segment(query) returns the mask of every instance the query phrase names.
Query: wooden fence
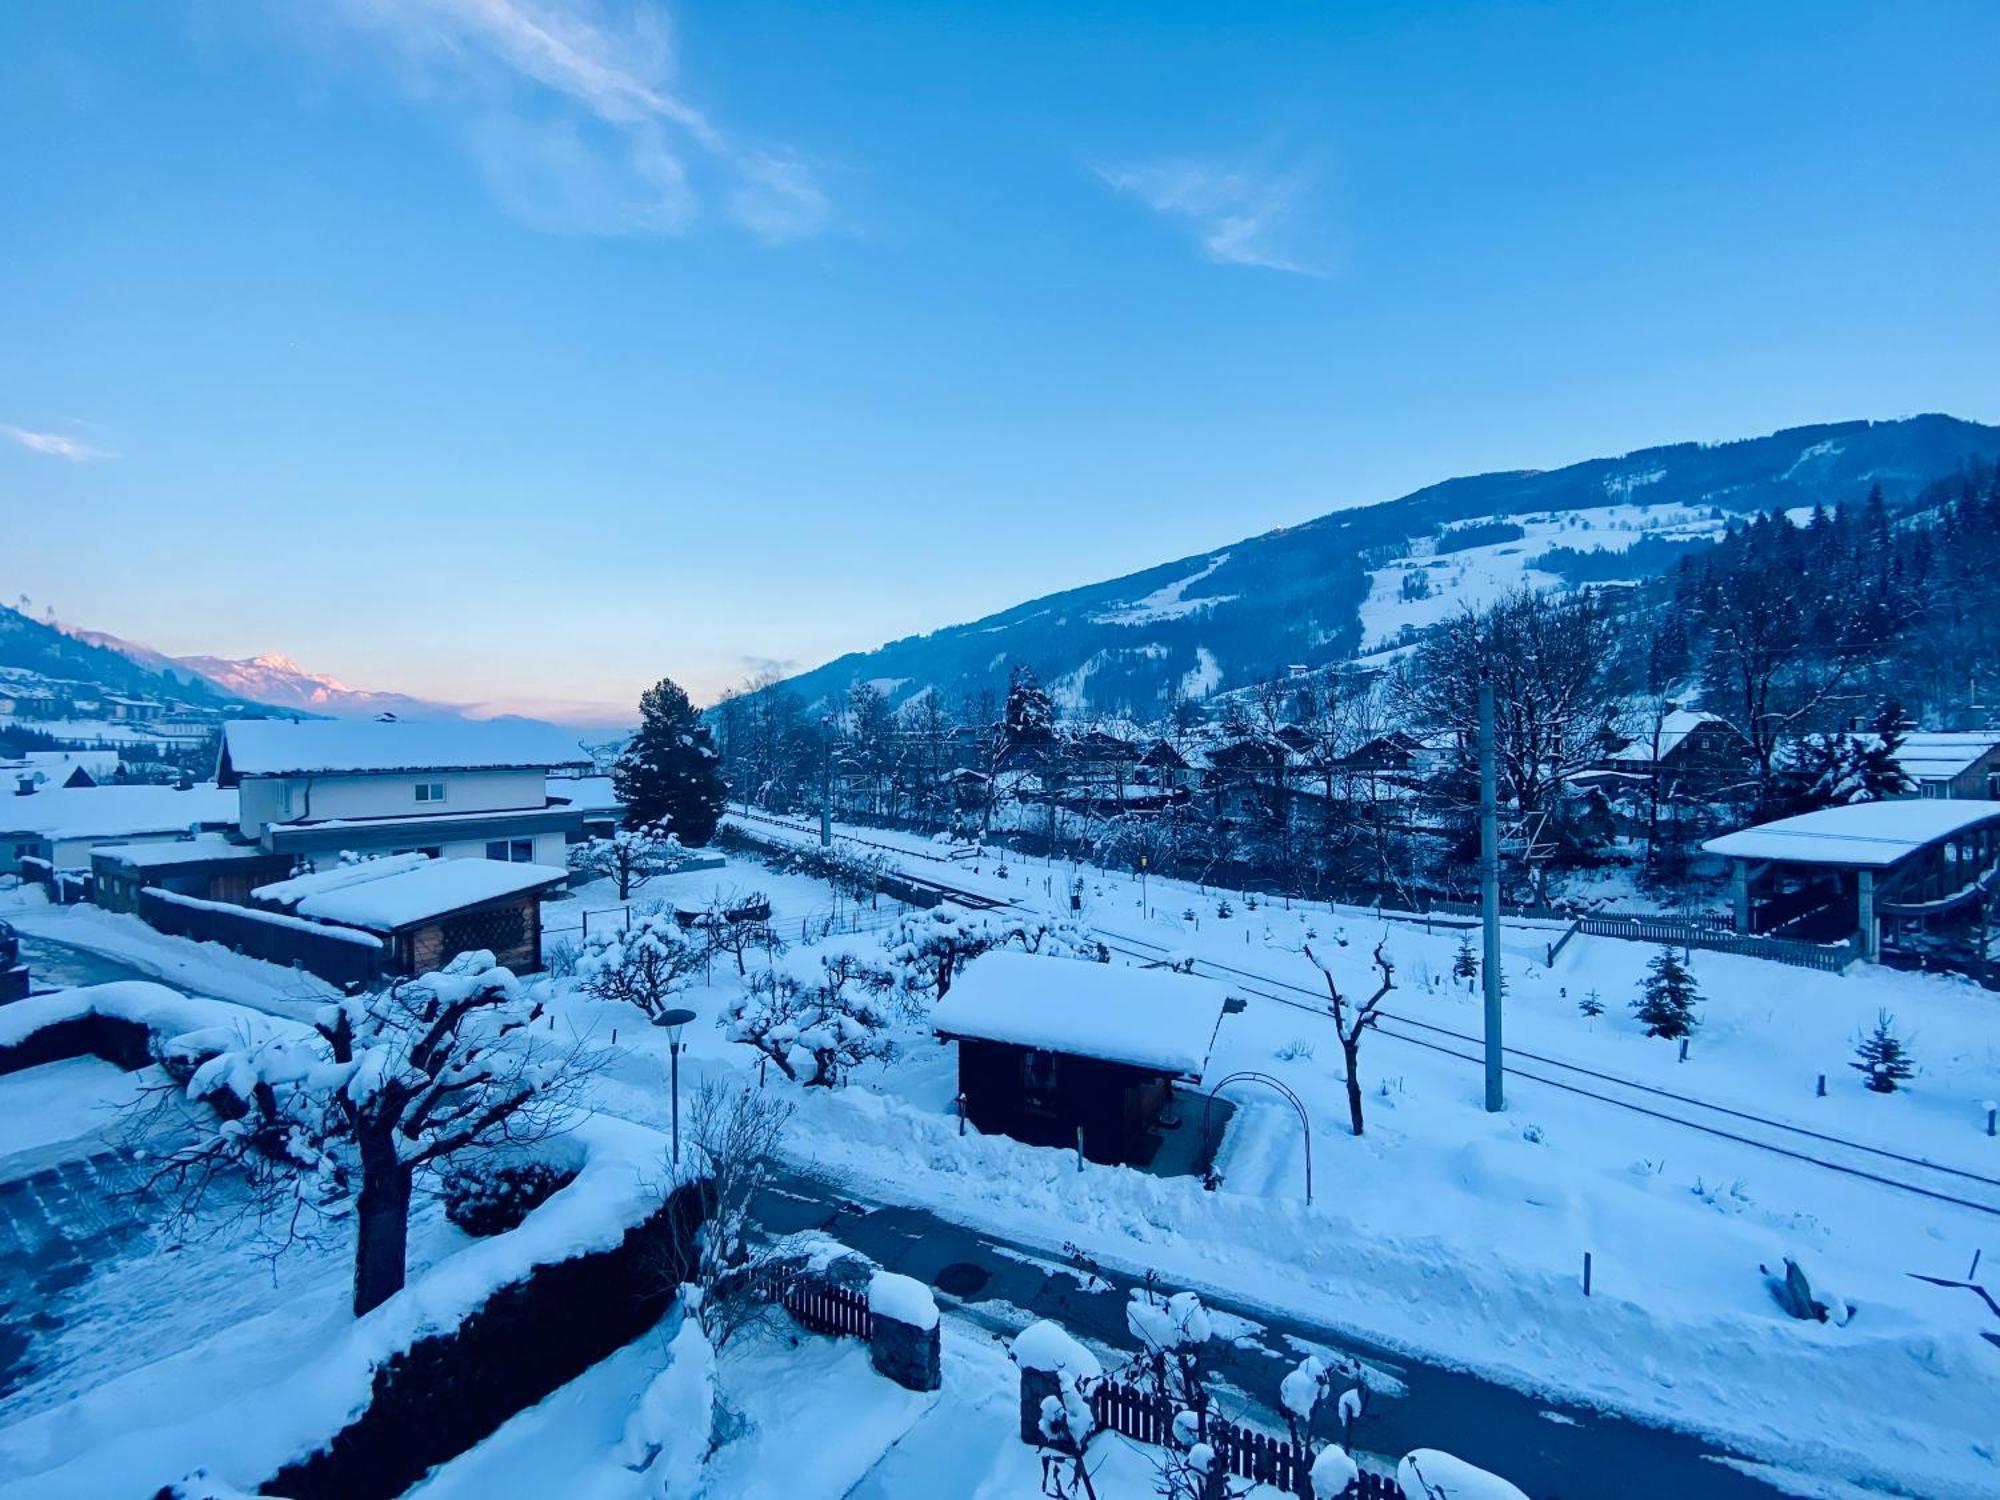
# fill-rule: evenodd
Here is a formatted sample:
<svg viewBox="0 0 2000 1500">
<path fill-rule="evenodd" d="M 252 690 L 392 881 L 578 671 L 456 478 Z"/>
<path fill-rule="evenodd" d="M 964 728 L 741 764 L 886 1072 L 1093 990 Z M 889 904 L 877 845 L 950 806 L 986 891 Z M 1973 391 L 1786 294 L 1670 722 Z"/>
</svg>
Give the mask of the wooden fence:
<svg viewBox="0 0 2000 1500">
<path fill-rule="evenodd" d="M 1664 945 L 1739 954 L 1830 973 L 1839 973 L 1857 957 L 1851 944 L 1823 945 L 1796 939 L 1740 934 L 1730 929 L 1725 919 L 1712 917 L 1695 919 L 1643 914 L 1595 914 L 1579 918 L 1575 927 L 1582 933 Z"/>
<path fill-rule="evenodd" d="M 780 1292 L 779 1301 L 798 1323 L 810 1331 L 833 1336 L 852 1336 L 867 1340 L 872 1337 L 872 1318 L 867 1297 L 864 1293 L 842 1287 L 813 1276 L 801 1276 L 789 1280 Z"/>
<path fill-rule="evenodd" d="M 1228 1474 L 1269 1486 L 1312 1500 L 1311 1456 L 1292 1442 L 1210 1416 L 1206 1437 Z M 1171 1441 L 1175 1405 L 1127 1383 L 1105 1378 L 1090 1393 L 1097 1426 L 1143 1443 L 1164 1445 Z M 1384 1476 L 1363 1472 L 1345 1493 L 1344 1500 L 1405 1500 L 1400 1485 Z"/>
</svg>

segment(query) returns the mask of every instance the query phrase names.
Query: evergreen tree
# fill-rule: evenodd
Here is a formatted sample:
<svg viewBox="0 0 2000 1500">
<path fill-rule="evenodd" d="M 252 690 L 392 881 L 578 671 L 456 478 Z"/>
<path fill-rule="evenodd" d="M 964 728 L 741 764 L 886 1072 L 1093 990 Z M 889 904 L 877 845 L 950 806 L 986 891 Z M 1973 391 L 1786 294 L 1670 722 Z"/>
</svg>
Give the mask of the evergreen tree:
<svg viewBox="0 0 2000 1500">
<path fill-rule="evenodd" d="M 1579 1012 L 1587 1018 L 1595 1018 L 1603 1014 L 1605 1009 L 1598 991 L 1594 988 L 1586 992 L 1578 1004 Z"/>
<path fill-rule="evenodd" d="M 1004 737 L 1010 745 L 1043 744 L 1053 740 L 1055 715 L 1053 702 L 1030 667 L 1016 667 L 1012 674 L 1004 711 Z"/>
<path fill-rule="evenodd" d="M 641 725 L 612 769 L 613 786 L 626 808 L 625 823 L 633 829 L 664 825 L 685 845 L 697 847 L 708 843 L 723 813 L 727 789 L 709 731 L 683 689 L 665 677 L 641 696 Z"/>
<path fill-rule="evenodd" d="M 1636 1016 L 1647 1025 L 1647 1035 L 1675 1039 L 1690 1035 L 1698 1024 L 1693 1010 L 1700 996 L 1692 976 L 1671 947 L 1663 947 L 1649 964 L 1649 973 L 1632 1008 Z"/>
<path fill-rule="evenodd" d="M 1895 1092 L 1899 1084 L 1909 1079 L 1914 1071 L 1914 1066 L 1903 1043 L 1893 1033 L 1893 1019 L 1886 1010 L 1879 1012 L 1873 1032 L 1862 1037 L 1857 1048 L 1857 1061 L 1849 1065 L 1864 1074 L 1864 1085 L 1871 1091 L 1884 1094 Z"/>
<path fill-rule="evenodd" d="M 1466 980 L 1469 985 L 1478 978 L 1479 967 L 1469 936 L 1462 936 L 1454 959 L 1452 972 L 1454 978 Z"/>
</svg>

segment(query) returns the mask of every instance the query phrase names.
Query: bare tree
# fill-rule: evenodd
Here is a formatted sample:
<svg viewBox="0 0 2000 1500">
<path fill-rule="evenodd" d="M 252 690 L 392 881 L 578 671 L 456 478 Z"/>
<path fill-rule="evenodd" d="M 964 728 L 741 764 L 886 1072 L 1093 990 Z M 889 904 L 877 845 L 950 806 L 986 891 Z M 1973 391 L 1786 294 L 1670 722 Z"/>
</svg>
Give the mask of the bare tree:
<svg viewBox="0 0 2000 1500">
<path fill-rule="evenodd" d="M 199 1203 L 217 1172 L 241 1168 L 257 1191 L 260 1217 L 277 1217 L 291 1235 L 303 1214 L 344 1213 L 352 1184 L 356 1237 L 353 1308 L 359 1317 L 404 1286 L 409 1215 L 414 1183 L 450 1158 L 543 1141 L 568 1119 L 587 1068 L 574 1045 L 564 1046 L 533 1025 L 543 1012 L 488 952 L 462 954 L 442 970 L 324 1006 L 310 1034 L 285 1031 L 240 1038 L 195 1069 L 186 1096 L 210 1104 L 221 1125 L 161 1159 L 147 1186 L 170 1189 L 185 1203 Z"/>
<path fill-rule="evenodd" d="M 770 899 L 761 891 L 746 894 L 718 895 L 696 920 L 712 952 L 728 954 L 733 958 L 740 978 L 747 975 L 747 954 L 754 949 L 763 948 L 768 958 L 784 953 L 786 945 L 770 921 Z"/>
<path fill-rule="evenodd" d="M 1316 955 L 1308 943 L 1303 950 L 1306 957 L 1322 974 L 1329 996 L 1329 1010 L 1342 1048 L 1346 1071 L 1346 1089 L 1353 1135 L 1360 1137 L 1364 1129 L 1362 1095 L 1358 1069 L 1358 1058 L 1362 1036 L 1377 1025 L 1382 1001 L 1393 988 L 1393 965 L 1384 952 L 1385 939 L 1375 945 L 1372 961 L 1379 974 L 1380 982 L 1374 993 L 1364 1001 L 1357 1002 L 1342 992 L 1331 968 Z"/>
<path fill-rule="evenodd" d="M 793 1110 L 792 1104 L 769 1092 L 706 1080 L 695 1090 L 688 1109 L 688 1137 L 705 1186 L 707 1217 L 690 1245 L 676 1241 L 663 1272 L 671 1286 L 692 1283 L 701 1289 L 698 1316 L 711 1345 L 719 1351 L 774 1303 L 774 1284 L 763 1274 L 765 1257 L 750 1241 L 752 1201 L 769 1177 Z"/>
</svg>

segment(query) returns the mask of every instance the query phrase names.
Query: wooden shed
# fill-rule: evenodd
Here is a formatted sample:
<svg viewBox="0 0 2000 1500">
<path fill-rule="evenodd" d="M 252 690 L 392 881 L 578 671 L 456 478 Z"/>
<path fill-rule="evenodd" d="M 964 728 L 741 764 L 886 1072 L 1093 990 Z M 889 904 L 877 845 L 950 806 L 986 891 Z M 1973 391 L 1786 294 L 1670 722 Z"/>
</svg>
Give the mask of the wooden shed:
<svg viewBox="0 0 2000 1500">
<path fill-rule="evenodd" d="M 1199 1084 L 1222 1016 L 1233 1006 L 1223 989 L 1208 981 L 1164 970 L 996 952 L 969 964 L 933 1013 L 933 1026 L 940 1039 L 958 1044 L 959 1097 L 971 1125 L 1040 1146 L 1081 1146 L 1086 1158 L 1102 1163 L 1146 1164 L 1158 1144 L 1153 1132 L 1177 1084 Z"/>
</svg>

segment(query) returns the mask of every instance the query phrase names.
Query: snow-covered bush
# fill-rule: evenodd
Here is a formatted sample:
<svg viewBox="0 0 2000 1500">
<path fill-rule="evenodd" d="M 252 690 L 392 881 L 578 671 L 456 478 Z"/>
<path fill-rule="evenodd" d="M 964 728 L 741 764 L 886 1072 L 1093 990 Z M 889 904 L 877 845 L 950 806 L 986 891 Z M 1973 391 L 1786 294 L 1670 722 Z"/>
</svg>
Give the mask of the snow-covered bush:
<svg viewBox="0 0 2000 1500">
<path fill-rule="evenodd" d="M 474 1161 L 446 1172 L 439 1188 L 447 1219 L 469 1235 L 482 1238 L 518 1228 L 528 1214 L 577 1177 L 577 1166 L 547 1159 L 523 1158 Z"/>
<path fill-rule="evenodd" d="M 748 990 L 730 1002 L 723 1017 L 728 1039 L 753 1047 L 778 1066 L 788 1078 L 800 1079 L 793 1053 L 803 1051 L 811 1056 L 813 1070 L 803 1081 L 809 1086 L 838 1086 L 847 1073 L 864 1062 L 893 1055 L 893 1043 L 888 1033 L 891 1019 L 884 999 L 897 984 L 894 972 L 866 953 L 848 947 L 818 954 L 816 966 L 802 973 L 772 969 L 755 975 Z"/>
<path fill-rule="evenodd" d="M 588 935 L 575 966 L 584 989 L 596 999 L 632 1005 L 650 1019 L 665 1010 L 707 960 L 704 948 L 690 939 L 667 912 L 656 912 L 639 917 L 623 931 L 604 930 Z"/>
<path fill-rule="evenodd" d="M 626 1468 L 647 1475 L 645 1493 L 663 1500 L 680 1500 L 701 1493 L 702 1470 L 713 1449 L 718 1390 L 716 1356 L 698 1315 L 703 1292 L 690 1284 L 679 1292 L 686 1313 L 667 1350 L 667 1363 L 641 1393 L 624 1426 L 617 1456 Z"/>
<path fill-rule="evenodd" d="M 1407 1454 L 1398 1467 L 1397 1480 L 1407 1500 L 1527 1500 L 1527 1496 L 1510 1482 L 1440 1450 L 1418 1449 Z"/>
</svg>

